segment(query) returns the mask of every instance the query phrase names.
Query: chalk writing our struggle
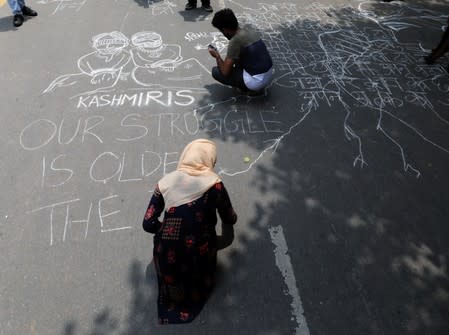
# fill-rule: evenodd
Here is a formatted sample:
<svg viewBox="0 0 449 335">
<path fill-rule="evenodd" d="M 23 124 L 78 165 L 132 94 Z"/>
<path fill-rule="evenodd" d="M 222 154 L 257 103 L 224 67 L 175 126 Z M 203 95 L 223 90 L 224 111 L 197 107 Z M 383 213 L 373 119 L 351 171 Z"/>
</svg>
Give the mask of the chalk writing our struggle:
<svg viewBox="0 0 449 335">
<path fill-rule="evenodd" d="M 49 119 L 37 119 L 25 126 L 20 133 L 20 145 L 24 150 L 33 151 L 41 149 L 52 143 L 63 145 L 92 143 L 92 141 L 101 144 L 108 142 L 130 142 L 139 140 L 146 137 L 153 136 L 160 137 L 178 135 L 187 135 L 194 136 L 203 131 L 218 135 L 239 133 L 245 135 L 261 133 L 282 133 L 282 122 L 277 119 L 278 112 L 267 110 L 262 110 L 255 112 L 250 116 L 248 111 L 229 110 L 225 113 L 217 115 L 212 107 L 200 114 L 196 110 L 185 113 L 160 113 L 156 114 L 146 113 L 130 113 L 124 116 L 117 124 L 101 115 L 93 115 L 86 117 L 81 117 L 74 121 L 67 121 L 63 119 L 56 121 Z M 108 131 L 111 126 L 115 128 L 113 133 Z"/>
<path fill-rule="evenodd" d="M 73 112 L 57 118 L 38 118 L 25 125 L 19 135 L 19 142 L 22 149 L 40 160 L 40 188 L 53 197 L 63 200 L 40 204 L 26 213 L 44 220 L 50 235 L 50 246 L 60 242 L 86 239 L 95 232 L 106 233 L 131 229 L 123 212 L 121 199 L 127 198 L 125 184 L 140 183 L 153 186 L 157 179 L 176 168 L 179 152 L 169 151 L 163 146 L 158 150 L 145 144 L 158 142 L 164 143 L 170 137 L 182 138 L 184 142 L 199 136 L 255 136 L 270 139 L 279 137 L 285 130 L 279 114 L 271 108 L 256 111 L 243 108 L 236 97 L 194 108 L 189 106 L 195 103 L 194 95 L 188 90 L 149 90 L 131 94 L 127 93 L 99 94 L 77 97 Z M 83 196 L 83 188 L 89 188 L 96 184 L 96 190 L 89 199 Z M 73 190 L 69 197 L 66 190 Z"/>
<path fill-rule="evenodd" d="M 219 135 L 228 134 L 252 135 L 261 134 L 276 136 L 281 132 L 281 122 L 276 120 L 277 113 L 270 111 L 259 111 L 250 116 L 247 111 L 239 112 L 231 110 L 217 116 L 212 108 L 201 113 L 194 111 L 184 113 L 161 113 L 157 114 L 133 113 L 127 114 L 116 124 L 101 115 L 94 115 L 86 117 L 81 117 L 74 121 L 67 121 L 63 119 L 57 122 L 49 119 L 36 119 L 23 128 L 20 134 L 20 146 L 27 151 L 42 152 L 42 187 L 55 187 L 65 185 L 76 173 L 77 161 L 70 152 L 57 155 L 45 152 L 46 147 L 77 145 L 85 145 L 91 148 L 95 145 L 100 149 L 105 145 L 123 142 L 130 143 L 141 140 L 178 135 L 194 136 L 203 131 Z M 103 183 L 113 180 L 118 182 L 133 181 L 139 181 L 154 174 L 158 171 L 164 175 L 167 171 L 166 166 L 173 163 L 168 163 L 168 157 L 176 153 L 145 151 L 138 154 L 131 147 L 128 155 L 126 151 L 115 152 L 109 151 L 101 151 L 92 157 L 90 163 L 82 166 L 89 166 L 89 170 L 81 174 L 88 174 L 91 181 Z M 139 169 L 132 174 L 138 177 L 128 178 L 123 177 L 130 158 L 138 162 Z M 47 183 L 49 173 L 58 174 L 57 182 Z M 99 168 L 103 164 L 114 167 L 110 173 Z"/>
</svg>

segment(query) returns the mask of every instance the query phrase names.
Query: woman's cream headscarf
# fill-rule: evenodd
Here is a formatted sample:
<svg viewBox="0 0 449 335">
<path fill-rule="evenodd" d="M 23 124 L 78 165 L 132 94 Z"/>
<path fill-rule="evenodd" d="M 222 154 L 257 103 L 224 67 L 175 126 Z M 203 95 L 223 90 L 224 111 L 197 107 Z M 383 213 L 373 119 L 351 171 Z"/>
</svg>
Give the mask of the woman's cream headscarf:
<svg viewBox="0 0 449 335">
<path fill-rule="evenodd" d="M 217 157 L 215 144 L 211 141 L 204 139 L 198 139 L 189 143 L 184 149 L 180 157 L 177 170 L 166 175 L 159 181 L 158 185 L 164 199 L 166 208 L 175 207 L 195 200 L 199 198 L 210 188 L 216 183 L 221 181 L 219 177 L 213 170 Z"/>
</svg>

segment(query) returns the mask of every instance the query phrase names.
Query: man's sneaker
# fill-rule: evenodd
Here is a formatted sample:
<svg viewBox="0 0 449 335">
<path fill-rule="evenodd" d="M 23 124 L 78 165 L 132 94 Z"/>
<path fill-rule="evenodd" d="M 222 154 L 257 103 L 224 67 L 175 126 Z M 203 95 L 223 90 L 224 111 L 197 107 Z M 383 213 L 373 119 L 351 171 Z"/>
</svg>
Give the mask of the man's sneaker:
<svg viewBox="0 0 449 335">
<path fill-rule="evenodd" d="M 38 14 L 37 12 L 29 7 L 25 6 L 23 6 L 21 10 L 22 10 L 23 15 L 28 16 L 37 16 Z"/>
<path fill-rule="evenodd" d="M 15 14 L 13 20 L 13 25 L 16 27 L 18 27 L 22 25 L 24 21 L 24 16 L 21 14 Z"/>
<path fill-rule="evenodd" d="M 203 5 L 202 8 L 204 10 L 207 12 L 213 12 L 213 8 L 209 5 Z"/>
<path fill-rule="evenodd" d="M 191 10 L 196 8 L 197 6 L 196 4 L 188 3 L 187 3 L 185 7 L 185 10 Z"/>
</svg>

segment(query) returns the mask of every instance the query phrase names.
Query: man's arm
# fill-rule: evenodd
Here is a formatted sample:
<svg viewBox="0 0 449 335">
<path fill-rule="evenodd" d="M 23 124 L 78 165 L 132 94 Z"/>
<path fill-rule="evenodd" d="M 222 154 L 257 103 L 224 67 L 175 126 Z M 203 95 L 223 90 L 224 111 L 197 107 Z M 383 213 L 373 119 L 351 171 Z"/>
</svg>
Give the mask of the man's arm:
<svg viewBox="0 0 449 335">
<path fill-rule="evenodd" d="M 224 61 L 221 57 L 221 56 L 217 50 L 211 48 L 207 49 L 209 50 L 210 55 L 216 59 L 217 65 L 222 75 L 227 76 L 231 73 L 231 72 L 233 68 L 234 62 L 235 61 L 231 58 L 226 57 Z"/>
</svg>

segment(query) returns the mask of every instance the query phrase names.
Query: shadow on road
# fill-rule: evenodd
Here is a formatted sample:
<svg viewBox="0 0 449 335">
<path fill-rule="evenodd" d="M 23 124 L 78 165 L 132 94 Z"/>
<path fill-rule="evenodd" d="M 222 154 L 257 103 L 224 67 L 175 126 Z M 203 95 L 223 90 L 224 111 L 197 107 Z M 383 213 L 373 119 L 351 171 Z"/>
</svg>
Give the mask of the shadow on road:
<svg viewBox="0 0 449 335">
<path fill-rule="evenodd" d="M 256 215 L 234 236 L 241 249 L 229 251 L 230 264 L 221 271 L 220 283 L 199 318 L 192 325 L 156 327 L 155 284 L 149 269 L 145 276 L 142 263 L 131 263 L 128 283 L 132 293 L 128 319 L 120 328 L 121 334 L 159 333 L 164 334 L 210 334 L 215 328 L 230 334 L 292 334 L 296 326 L 291 314 L 289 297 L 272 294 L 267 289 L 277 292 L 283 279 L 265 268 L 275 263 L 267 227 L 282 225 L 284 230 L 310 333 L 324 335 L 445 334 L 449 326 L 449 274 L 448 177 L 449 148 L 448 77 L 441 65 L 425 66 L 421 58 L 440 38 L 441 27 L 447 18 L 434 10 L 449 9 L 444 2 L 433 8 L 426 2 L 425 9 L 401 3 L 364 2 L 358 8 L 346 7 L 337 9 L 318 4 L 299 9 L 284 4 L 235 9 L 241 22 L 252 25 L 262 32 L 276 64 L 276 76 L 268 95 L 256 98 L 237 96 L 210 105 L 211 95 L 198 103 L 197 113 L 209 138 L 250 147 L 261 153 L 260 164 L 253 166 L 253 192 L 269 199 L 255 203 Z M 94 317 L 93 330 L 88 334 L 105 335 L 118 331 L 119 323 L 107 308 Z M 247 133 L 238 130 L 261 121 L 256 111 L 268 111 L 277 118 L 270 131 Z M 218 131 L 210 120 L 224 122 L 224 116 L 231 109 L 237 115 L 224 131 Z M 76 335 L 76 320 L 69 320 L 64 327 L 63 335 Z M 244 111 L 244 118 L 237 116 Z"/>
<path fill-rule="evenodd" d="M 19 28 L 14 27 L 13 24 L 13 16 L 11 15 L 12 16 L 2 17 L 0 19 L 0 32 L 4 32 L 17 30 Z"/>
</svg>

